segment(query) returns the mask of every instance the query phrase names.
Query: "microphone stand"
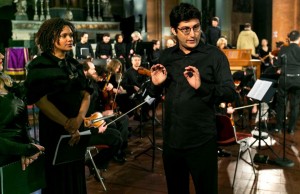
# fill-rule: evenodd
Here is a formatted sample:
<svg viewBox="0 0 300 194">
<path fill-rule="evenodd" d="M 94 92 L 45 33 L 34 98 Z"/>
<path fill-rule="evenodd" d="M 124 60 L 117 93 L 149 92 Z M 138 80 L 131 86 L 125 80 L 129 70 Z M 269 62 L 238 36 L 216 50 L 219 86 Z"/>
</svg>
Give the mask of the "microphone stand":
<svg viewBox="0 0 300 194">
<path fill-rule="evenodd" d="M 283 131 L 284 135 L 283 140 L 283 157 L 281 158 L 277 158 L 275 161 L 275 163 L 281 166 L 287 167 L 291 167 L 294 166 L 294 162 L 293 161 L 286 158 L 286 150 L 285 152 L 286 144 L 286 111 L 287 99 L 286 82 L 286 74 L 287 58 L 286 54 L 282 54 L 284 55 L 281 55 L 282 63 L 283 63 L 284 75 L 283 74 L 284 78 L 283 80 L 284 82 L 283 84 L 284 88 L 284 92 L 283 97 L 284 95 L 284 105 L 283 110 L 284 108 L 284 112 L 283 117 L 284 115 L 283 122 Z"/>
</svg>

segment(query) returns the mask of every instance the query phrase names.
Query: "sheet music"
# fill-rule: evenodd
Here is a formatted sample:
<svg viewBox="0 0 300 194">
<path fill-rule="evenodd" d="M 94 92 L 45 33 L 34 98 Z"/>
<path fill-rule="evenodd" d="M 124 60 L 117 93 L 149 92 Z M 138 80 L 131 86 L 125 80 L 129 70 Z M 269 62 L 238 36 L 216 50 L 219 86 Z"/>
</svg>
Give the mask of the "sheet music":
<svg viewBox="0 0 300 194">
<path fill-rule="evenodd" d="M 257 80 L 252 88 L 248 94 L 247 97 L 257 100 L 262 101 L 263 98 L 271 86 L 272 84 L 272 82 L 263 80 Z"/>
<path fill-rule="evenodd" d="M 148 95 L 147 95 L 145 99 L 145 102 L 149 104 L 150 106 L 152 104 L 155 99 L 156 98 L 153 98 Z"/>
<path fill-rule="evenodd" d="M 81 50 L 81 55 L 86 56 L 90 56 L 89 49 L 87 48 L 80 48 Z"/>
</svg>

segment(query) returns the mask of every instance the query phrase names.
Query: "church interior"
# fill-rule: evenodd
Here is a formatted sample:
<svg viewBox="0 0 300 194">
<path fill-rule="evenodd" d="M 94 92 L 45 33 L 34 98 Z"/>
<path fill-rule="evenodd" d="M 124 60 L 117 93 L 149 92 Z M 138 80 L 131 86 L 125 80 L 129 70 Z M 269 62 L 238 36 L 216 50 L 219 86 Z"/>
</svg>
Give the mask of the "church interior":
<svg viewBox="0 0 300 194">
<path fill-rule="evenodd" d="M 101 41 L 104 34 L 109 33 L 111 46 L 116 43 L 115 35 L 122 34 L 126 44 L 132 42 L 131 35 L 134 31 L 139 31 L 144 42 L 160 41 L 160 50 L 167 48 L 167 40 L 173 37 L 170 29 L 169 14 L 173 7 L 182 2 L 193 4 L 201 11 L 201 29 L 204 34 L 211 24 L 211 18 L 217 17 L 222 37 L 226 37 L 230 49 L 224 49 L 224 53 L 228 58 L 232 74 L 240 71 L 244 71 L 251 66 L 256 79 L 262 78 L 261 59 L 253 58 L 249 52 L 237 49 L 238 34 L 244 29 L 246 23 L 250 23 L 253 31 L 257 34 L 260 43 L 262 39 L 267 39 L 271 54 L 276 53 L 278 43 L 288 44 L 288 34 L 293 30 L 300 30 L 300 0 L 152 0 L 0 0 L 0 51 L 5 57 L 3 64 L 5 72 L 18 82 L 22 82 L 26 77 L 26 65 L 34 58 L 35 35 L 44 21 L 52 18 L 59 17 L 70 21 L 76 28 L 75 40 L 80 42 L 80 34 L 85 31 L 89 37 L 88 41 L 95 52 L 97 43 Z M 278 133 L 274 131 L 276 120 L 276 114 L 274 104 L 269 102 L 268 116 L 262 122 L 266 124 L 263 133 L 261 133 L 262 124 L 255 117 L 264 117 L 253 112 L 252 105 L 248 106 L 247 96 L 242 96 L 241 106 L 247 107 L 232 114 L 234 128 L 238 131 L 251 134 L 246 146 L 235 141 L 228 144 L 220 142 L 220 147 L 231 155 L 218 157 L 218 194 L 300 194 L 300 157 L 299 153 L 300 147 L 300 120 L 298 116 L 294 133 Z M 162 100 L 154 111 L 150 111 L 151 119 L 143 122 L 129 117 L 130 134 L 128 143 L 129 151 L 125 163 L 112 162 L 107 169 L 99 170 L 101 182 L 96 176 L 91 175 L 88 166 L 85 173 L 88 194 L 102 193 L 113 194 L 166 194 L 167 190 L 162 157 L 162 136 L 164 104 Z M 36 107 L 28 106 L 29 110 L 30 133 L 33 138 L 38 138 L 38 111 Z M 5 60 L 14 53 L 23 53 L 16 66 L 22 70 L 12 70 L 6 69 L 8 64 Z M 190 178 L 190 194 L 197 194 Z M 92 155 L 100 149 L 96 147 L 92 151 Z M 39 189 L 31 194 L 42 193 Z M 75 57 L 75 44 L 72 51 Z M 246 153 L 249 148 L 250 153 Z M 243 153 L 240 155 L 241 148 Z"/>
</svg>

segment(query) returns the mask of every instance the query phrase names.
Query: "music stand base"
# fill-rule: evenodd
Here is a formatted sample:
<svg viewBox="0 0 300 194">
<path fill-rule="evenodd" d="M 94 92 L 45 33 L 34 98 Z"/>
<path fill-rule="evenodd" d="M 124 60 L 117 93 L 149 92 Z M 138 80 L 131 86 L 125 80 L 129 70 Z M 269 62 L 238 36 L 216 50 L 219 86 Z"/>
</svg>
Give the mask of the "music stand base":
<svg viewBox="0 0 300 194">
<path fill-rule="evenodd" d="M 278 158 L 275 160 L 273 161 L 278 165 L 285 167 L 293 167 L 294 166 L 294 162 L 293 161 L 286 158 Z"/>
<path fill-rule="evenodd" d="M 257 163 L 267 164 L 269 159 L 269 156 L 268 155 L 256 154 L 255 155 L 253 160 L 256 164 Z"/>
</svg>

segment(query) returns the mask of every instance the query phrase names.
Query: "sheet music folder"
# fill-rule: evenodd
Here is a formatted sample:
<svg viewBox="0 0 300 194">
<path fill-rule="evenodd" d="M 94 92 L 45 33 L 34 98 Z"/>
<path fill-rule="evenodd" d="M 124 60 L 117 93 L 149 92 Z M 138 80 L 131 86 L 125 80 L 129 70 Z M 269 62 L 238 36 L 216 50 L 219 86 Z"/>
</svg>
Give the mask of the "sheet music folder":
<svg viewBox="0 0 300 194">
<path fill-rule="evenodd" d="M 89 141 L 91 133 L 89 129 L 86 131 L 80 132 L 80 141 L 72 146 L 69 145 L 69 141 L 71 137 L 71 135 L 61 135 L 57 145 L 52 165 L 57 165 L 74 161 L 82 159 L 84 159 L 85 155 L 86 149 L 88 146 Z"/>
<path fill-rule="evenodd" d="M 260 80 L 258 79 L 255 83 L 254 85 L 248 94 L 247 97 L 251 98 L 258 101 L 263 102 L 269 103 L 274 95 L 276 91 L 277 90 L 273 87 L 274 83 L 271 81 L 264 80 Z"/>
<path fill-rule="evenodd" d="M 44 155 L 40 155 L 37 160 L 36 160 L 27 167 L 25 171 L 24 172 L 21 168 L 21 164 L 20 160 L 17 161 L 0 167 L 0 193 L 3 194 L 28 194 L 38 190 L 42 188 L 46 187 L 45 172 L 45 157 Z"/>
</svg>

